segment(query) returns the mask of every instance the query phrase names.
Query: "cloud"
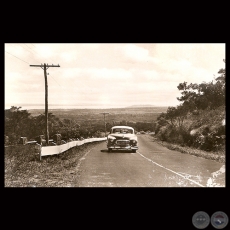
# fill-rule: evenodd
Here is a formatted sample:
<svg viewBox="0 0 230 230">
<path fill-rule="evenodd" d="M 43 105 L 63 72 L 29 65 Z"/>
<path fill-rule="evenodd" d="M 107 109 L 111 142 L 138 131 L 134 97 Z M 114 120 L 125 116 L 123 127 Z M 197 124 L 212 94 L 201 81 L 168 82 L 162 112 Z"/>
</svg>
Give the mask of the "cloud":
<svg viewBox="0 0 230 230">
<path fill-rule="evenodd" d="M 185 43 L 179 44 L 175 44 L 156 44 L 154 51 L 154 57 L 157 57 L 159 61 L 158 63 L 164 70 L 173 69 L 173 68 L 179 72 L 182 71 L 179 69 L 196 68 L 203 68 L 212 73 L 216 73 L 223 64 L 223 60 L 225 56 L 225 44 L 207 44 Z"/>
<path fill-rule="evenodd" d="M 47 61 L 47 58 L 51 58 L 53 55 L 53 50 L 50 46 L 46 44 L 47 45 L 39 44 L 38 43 L 36 51 L 41 58 L 46 58 Z"/>
<path fill-rule="evenodd" d="M 112 80 L 117 79 L 122 80 L 133 77 L 131 72 L 121 68 L 113 69 L 103 68 L 97 69 L 93 68 L 95 69 L 89 69 L 85 70 L 85 73 L 90 75 L 90 78 L 95 79 L 107 79 Z"/>
<path fill-rule="evenodd" d="M 139 45 L 130 44 L 126 44 L 128 45 L 123 45 L 118 47 L 117 49 L 120 50 L 120 51 L 125 58 L 135 61 L 140 62 L 154 61 L 155 59 L 149 56 L 149 50 L 146 49 L 138 46 Z"/>
<path fill-rule="evenodd" d="M 75 59 L 72 52 L 64 52 L 59 56 L 66 62 L 74 61 L 72 60 Z"/>
<path fill-rule="evenodd" d="M 101 103 L 112 106 L 116 105 L 147 104 L 156 104 L 154 105 L 179 103 L 175 98 L 181 94 L 177 88 L 178 84 L 185 81 L 189 83 L 200 83 L 204 81 L 208 82 L 213 80 L 213 74 L 217 74 L 218 70 L 224 66 L 223 60 L 225 52 L 225 46 L 221 44 L 147 44 L 83 44 L 85 43 L 41 44 L 38 43 L 33 45 L 27 44 L 30 48 L 27 47 L 23 44 L 10 44 L 6 45 L 6 51 L 10 52 L 22 60 L 16 58 L 5 53 L 5 93 L 7 101 L 13 101 L 33 103 L 44 103 L 44 72 L 40 67 L 36 68 L 32 68 L 23 61 L 33 64 L 49 63 L 60 64 L 61 68 L 48 68 L 49 102 L 54 104 L 61 103 L 69 104 L 84 103 L 94 104 Z"/>
<path fill-rule="evenodd" d="M 160 74 L 155 70 L 149 70 L 138 68 L 140 69 L 136 68 L 134 69 L 130 69 L 131 72 L 133 76 L 133 81 L 136 82 L 137 85 L 142 82 L 147 82 L 149 83 L 153 82 L 160 81 L 162 80 Z"/>
<path fill-rule="evenodd" d="M 25 58 L 30 55 L 30 53 L 27 49 L 26 51 L 26 46 L 23 46 L 23 44 L 17 45 L 19 44 L 15 45 L 17 44 L 5 44 L 5 50 L 13 55 L 17 56 L 18 57 L 23 59 L 24 58 Z"/>
<path fill-rule="evenodd" d="M 76 81 L 81 80 L 86 79 L 94 81 L 107 80 L 118 80 L 116 79 L 123 80 L 128 79 L 132 77 L 132 73 L 130 71 L 120 68 L 65 68 L 62 72 L 64 79 L 68 78 L 69 79 L 76 79 Z"/>
<path fill-rule="evenodd" d="M 76 45 L 80 45 L 83 50 L 86 49 L 95 50 L 99 48 L 101 44 L 99 43 L 81 43 Z"/>
</svg>

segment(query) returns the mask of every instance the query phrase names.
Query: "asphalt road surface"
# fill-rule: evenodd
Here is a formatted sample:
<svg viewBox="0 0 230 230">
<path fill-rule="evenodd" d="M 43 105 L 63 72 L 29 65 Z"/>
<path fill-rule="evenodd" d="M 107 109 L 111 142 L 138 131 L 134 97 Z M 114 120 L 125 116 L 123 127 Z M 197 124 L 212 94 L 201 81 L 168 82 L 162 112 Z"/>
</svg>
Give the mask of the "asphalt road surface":
<svg viewBox="0 0 230 230">
<path fill-rule="evenodd" d="M 107 152 L 106 142 L 99 143 L 83 157 L 77 167 L 77 171 L 80 173 L 77 184 L 78 187 L 207 187 L 207 183 L 208 179 L 213 177 L 211 173 L 216 172 L 223 166 L 223 163 L 219 163 L 214 161 L 186 154 L 181 153 L 177 151 L 170 150 L 154 142 L 152 137 L 148 135 L 138 135 L 138 144 L 139 150 L 135 153 L 128 151 L 113 150 L 112 152 Z M 225 186 L 225 173 L 223 173 L 220 186 L 221 187 Z"/>
</svg>

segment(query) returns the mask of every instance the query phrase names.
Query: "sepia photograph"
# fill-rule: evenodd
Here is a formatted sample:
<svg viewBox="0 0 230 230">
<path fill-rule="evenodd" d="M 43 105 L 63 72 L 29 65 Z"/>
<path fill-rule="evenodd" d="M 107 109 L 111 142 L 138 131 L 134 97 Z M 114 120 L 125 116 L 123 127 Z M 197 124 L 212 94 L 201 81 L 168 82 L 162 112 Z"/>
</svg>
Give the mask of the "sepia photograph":
<svg viewBox="0 0 230 230">
<path fill-rule="evenodd" d="M 226 59 L 226 43 L 4 43 L 4 187 L 47 187 L 88 187 L 152 187 L 161 188 L 226 187 L 226 146 L 225 141 L 226 103 L 225 99 Z"/>
</svg>

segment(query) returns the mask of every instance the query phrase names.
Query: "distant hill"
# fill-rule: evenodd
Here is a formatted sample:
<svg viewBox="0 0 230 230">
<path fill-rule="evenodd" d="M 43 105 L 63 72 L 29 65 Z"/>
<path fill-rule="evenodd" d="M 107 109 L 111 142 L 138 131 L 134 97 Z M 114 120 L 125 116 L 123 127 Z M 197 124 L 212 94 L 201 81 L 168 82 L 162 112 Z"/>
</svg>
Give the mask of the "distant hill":
<svg viewBox="0 0 230 230">
<path fill-rule="evenodd" d="M 149 107 L 160 107 L 158 106 L 148 104 L 144 105 L 132 105 L 125 108 L 136 108 Z"/>
</svg>

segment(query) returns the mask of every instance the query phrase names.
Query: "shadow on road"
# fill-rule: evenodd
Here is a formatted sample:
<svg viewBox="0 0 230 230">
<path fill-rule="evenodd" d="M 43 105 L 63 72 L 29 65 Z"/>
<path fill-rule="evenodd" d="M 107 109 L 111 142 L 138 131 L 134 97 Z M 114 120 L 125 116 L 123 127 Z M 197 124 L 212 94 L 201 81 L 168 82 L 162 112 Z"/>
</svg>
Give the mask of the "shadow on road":
<svg viewBox="0 0 230 230">
<path fill-rule="evenodd" d="M 106 149 L 102 150 L 100 151 L 102 152 L 108 152 L 108 150 Z"/>
<path fill-rule="evenodd" d="M 130 150 L 113 150 L 110 152 L 107 150 L 109 149 L 104 149 L 100 151 L 102 152 L 113 153 L 132 153 L 132 151 Z"/>
</svg>

